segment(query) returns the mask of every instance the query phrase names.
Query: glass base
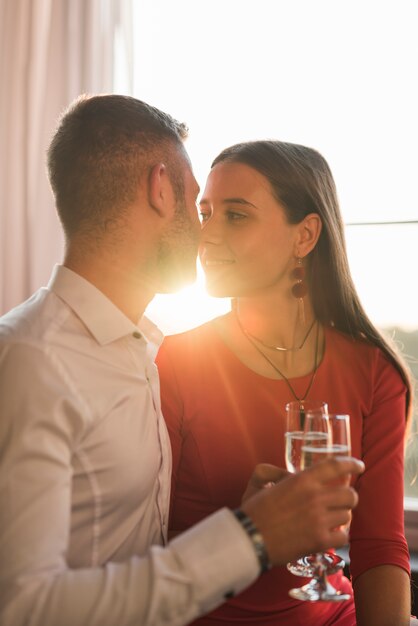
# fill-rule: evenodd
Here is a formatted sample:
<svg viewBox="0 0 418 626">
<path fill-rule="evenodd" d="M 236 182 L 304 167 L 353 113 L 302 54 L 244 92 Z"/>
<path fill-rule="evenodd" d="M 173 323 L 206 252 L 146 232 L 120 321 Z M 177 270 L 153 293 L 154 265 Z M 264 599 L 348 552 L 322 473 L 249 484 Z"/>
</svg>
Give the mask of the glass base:
<svg viewBox="0 0 418 626">
<path fill-rule="evenodd" d="M 348 601 L 351 597 L 349 594 L 345 594 L 338 591 L 329 583 L 327 582 L 325 586 L 321 585 L 319 581 L 313 580 L 302 587 L 289 590 L 289 595 L 293 598 L 302 601 L 306 601 L 315 602 L 319 601 L 332 602 Z"/>
<path fill-rule="evenodd" d="M 296 561 L 287 564 L 287 569 L 294 575 L 308 578 L 312 578 L 315 572 L 316 554 L 306 556 L 302 557 Z M 323 556 L 323 560 L 325 561 L 327 574 L 333 574 L 345 567 L 345 563 L 343 559 L 336 554 L 327 552 Z"/>
</svg>

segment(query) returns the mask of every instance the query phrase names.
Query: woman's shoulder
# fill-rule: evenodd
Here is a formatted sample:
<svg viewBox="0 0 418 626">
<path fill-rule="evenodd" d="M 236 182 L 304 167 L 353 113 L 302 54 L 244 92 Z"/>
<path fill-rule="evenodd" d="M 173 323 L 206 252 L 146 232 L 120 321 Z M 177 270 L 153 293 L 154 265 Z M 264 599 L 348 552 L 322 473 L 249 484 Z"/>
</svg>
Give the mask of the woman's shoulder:
<svg viewBox="0 0 418 626">
<path fill-rule="evenodd" d="M 326 349 L 331 353 L 331 357 L 347 368 L 366 378 L 383 376 L 392 380 L 402 381 L 398 371 L 385 353 L 381 348 L 365 338 L 354 338 L 347 334 L 332 327 L 326 327 L 325 331 L 326 341 Z"/>
<path fill-rule="evenodd" d="M 383 351 L 377 346 L 369 341 L 365 338 L 355 338 L 331 326 L 327 326 L 325 329 L 325 333 L 327 345 L 338 350 L 342 357 L 347 354 L 353 355 L 357 355 L 361 358 L 375 358 L 380 355 L 383 355 Z"/>
</svg>

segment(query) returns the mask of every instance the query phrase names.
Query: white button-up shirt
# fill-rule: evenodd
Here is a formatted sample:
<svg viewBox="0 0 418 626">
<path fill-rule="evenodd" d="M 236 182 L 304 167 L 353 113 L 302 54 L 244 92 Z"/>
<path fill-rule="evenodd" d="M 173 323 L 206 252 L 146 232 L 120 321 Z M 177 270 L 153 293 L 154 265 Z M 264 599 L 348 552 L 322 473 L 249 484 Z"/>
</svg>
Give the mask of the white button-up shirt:
<svg viewBox="0 0 418 626">
<path fill-rule="evenodd" d="M 230 511 L 223 509 L 163 548 L 166 541 L 171 461 L 170 445 L 160 406 L 158 375 L 154 359 L 163 335 L 145 316 L 135 326 L 106 296 L 87 281 L 63 266 L 56 267 L 48 287 L 38 291 L 32 298 L 0 319 L 0 625 L 5 626 L 94 626 L 184 624 L 222 602 L 225 593 L 239 591 L 255 579 L 259 569 L 252 545 Z"/>
</svg>

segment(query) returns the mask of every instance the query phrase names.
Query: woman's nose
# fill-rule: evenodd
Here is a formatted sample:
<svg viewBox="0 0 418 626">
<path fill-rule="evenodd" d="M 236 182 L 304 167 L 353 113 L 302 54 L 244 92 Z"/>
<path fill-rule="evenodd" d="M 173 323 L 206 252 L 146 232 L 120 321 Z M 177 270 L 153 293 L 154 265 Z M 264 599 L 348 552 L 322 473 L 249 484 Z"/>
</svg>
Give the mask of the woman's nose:
<svg viewBox="0 0 418 626">
<path fill-rule="evenodd" d="M 221 224 L 212 216 L 206 221 L 202 223 L 202 227 L 200 237 L 200 242 L 205 243 L 220 244 L 223 240 L 223 236 Z"/>
</svg>

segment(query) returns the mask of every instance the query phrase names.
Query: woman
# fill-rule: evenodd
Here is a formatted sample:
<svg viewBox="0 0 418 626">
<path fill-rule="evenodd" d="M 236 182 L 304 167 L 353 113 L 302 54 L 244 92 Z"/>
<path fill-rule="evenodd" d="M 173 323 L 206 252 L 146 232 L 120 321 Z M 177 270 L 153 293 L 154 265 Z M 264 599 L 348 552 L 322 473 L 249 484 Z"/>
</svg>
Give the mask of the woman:
<svg viewBox="0 0 418 626">
<path fill-rule="evenodd" d="M 353 456 L 364 459 L 367 471 L 355 484 L 360 499 L 350 529 L 351 571 L 355 602 L 325 603 L 299 602 L 288 597 L 288 589 L 306 582 L 277 567 L 261 577 L 252 587 L 197 623 L 202 626 L 229 624 L 374 626 L 401 626 L 410 623 L 409 556 L 403 532 L 403 464 L 405 431 L 412 393 L 406 367 L 368 319 L 360 303 L 349 272 L 341 218 L 334 182 L 328 165 L 319 153 L 306 147 L 271 141 L 257 141 L 237 145 L 223 151 L 214 161 L 201 202 L 202 227 L 200 256 L 211 295 L 233 297 L 233 311 L 200 327 L 165 340 L 158 356 L 163 406 L 173 447 L 173 475 L 171 527 L 174 532 L 183 530 L 221 506 L 237 507 L 254 464 L 261 462 L 284 466 L 285 404 L 292 400 L 314 399 L 327 401 L 330 412 L 350 413 Z M 350 582 L 339 573 L 329 579 L 340 591 L 351 591 Z"/>
</svg>

